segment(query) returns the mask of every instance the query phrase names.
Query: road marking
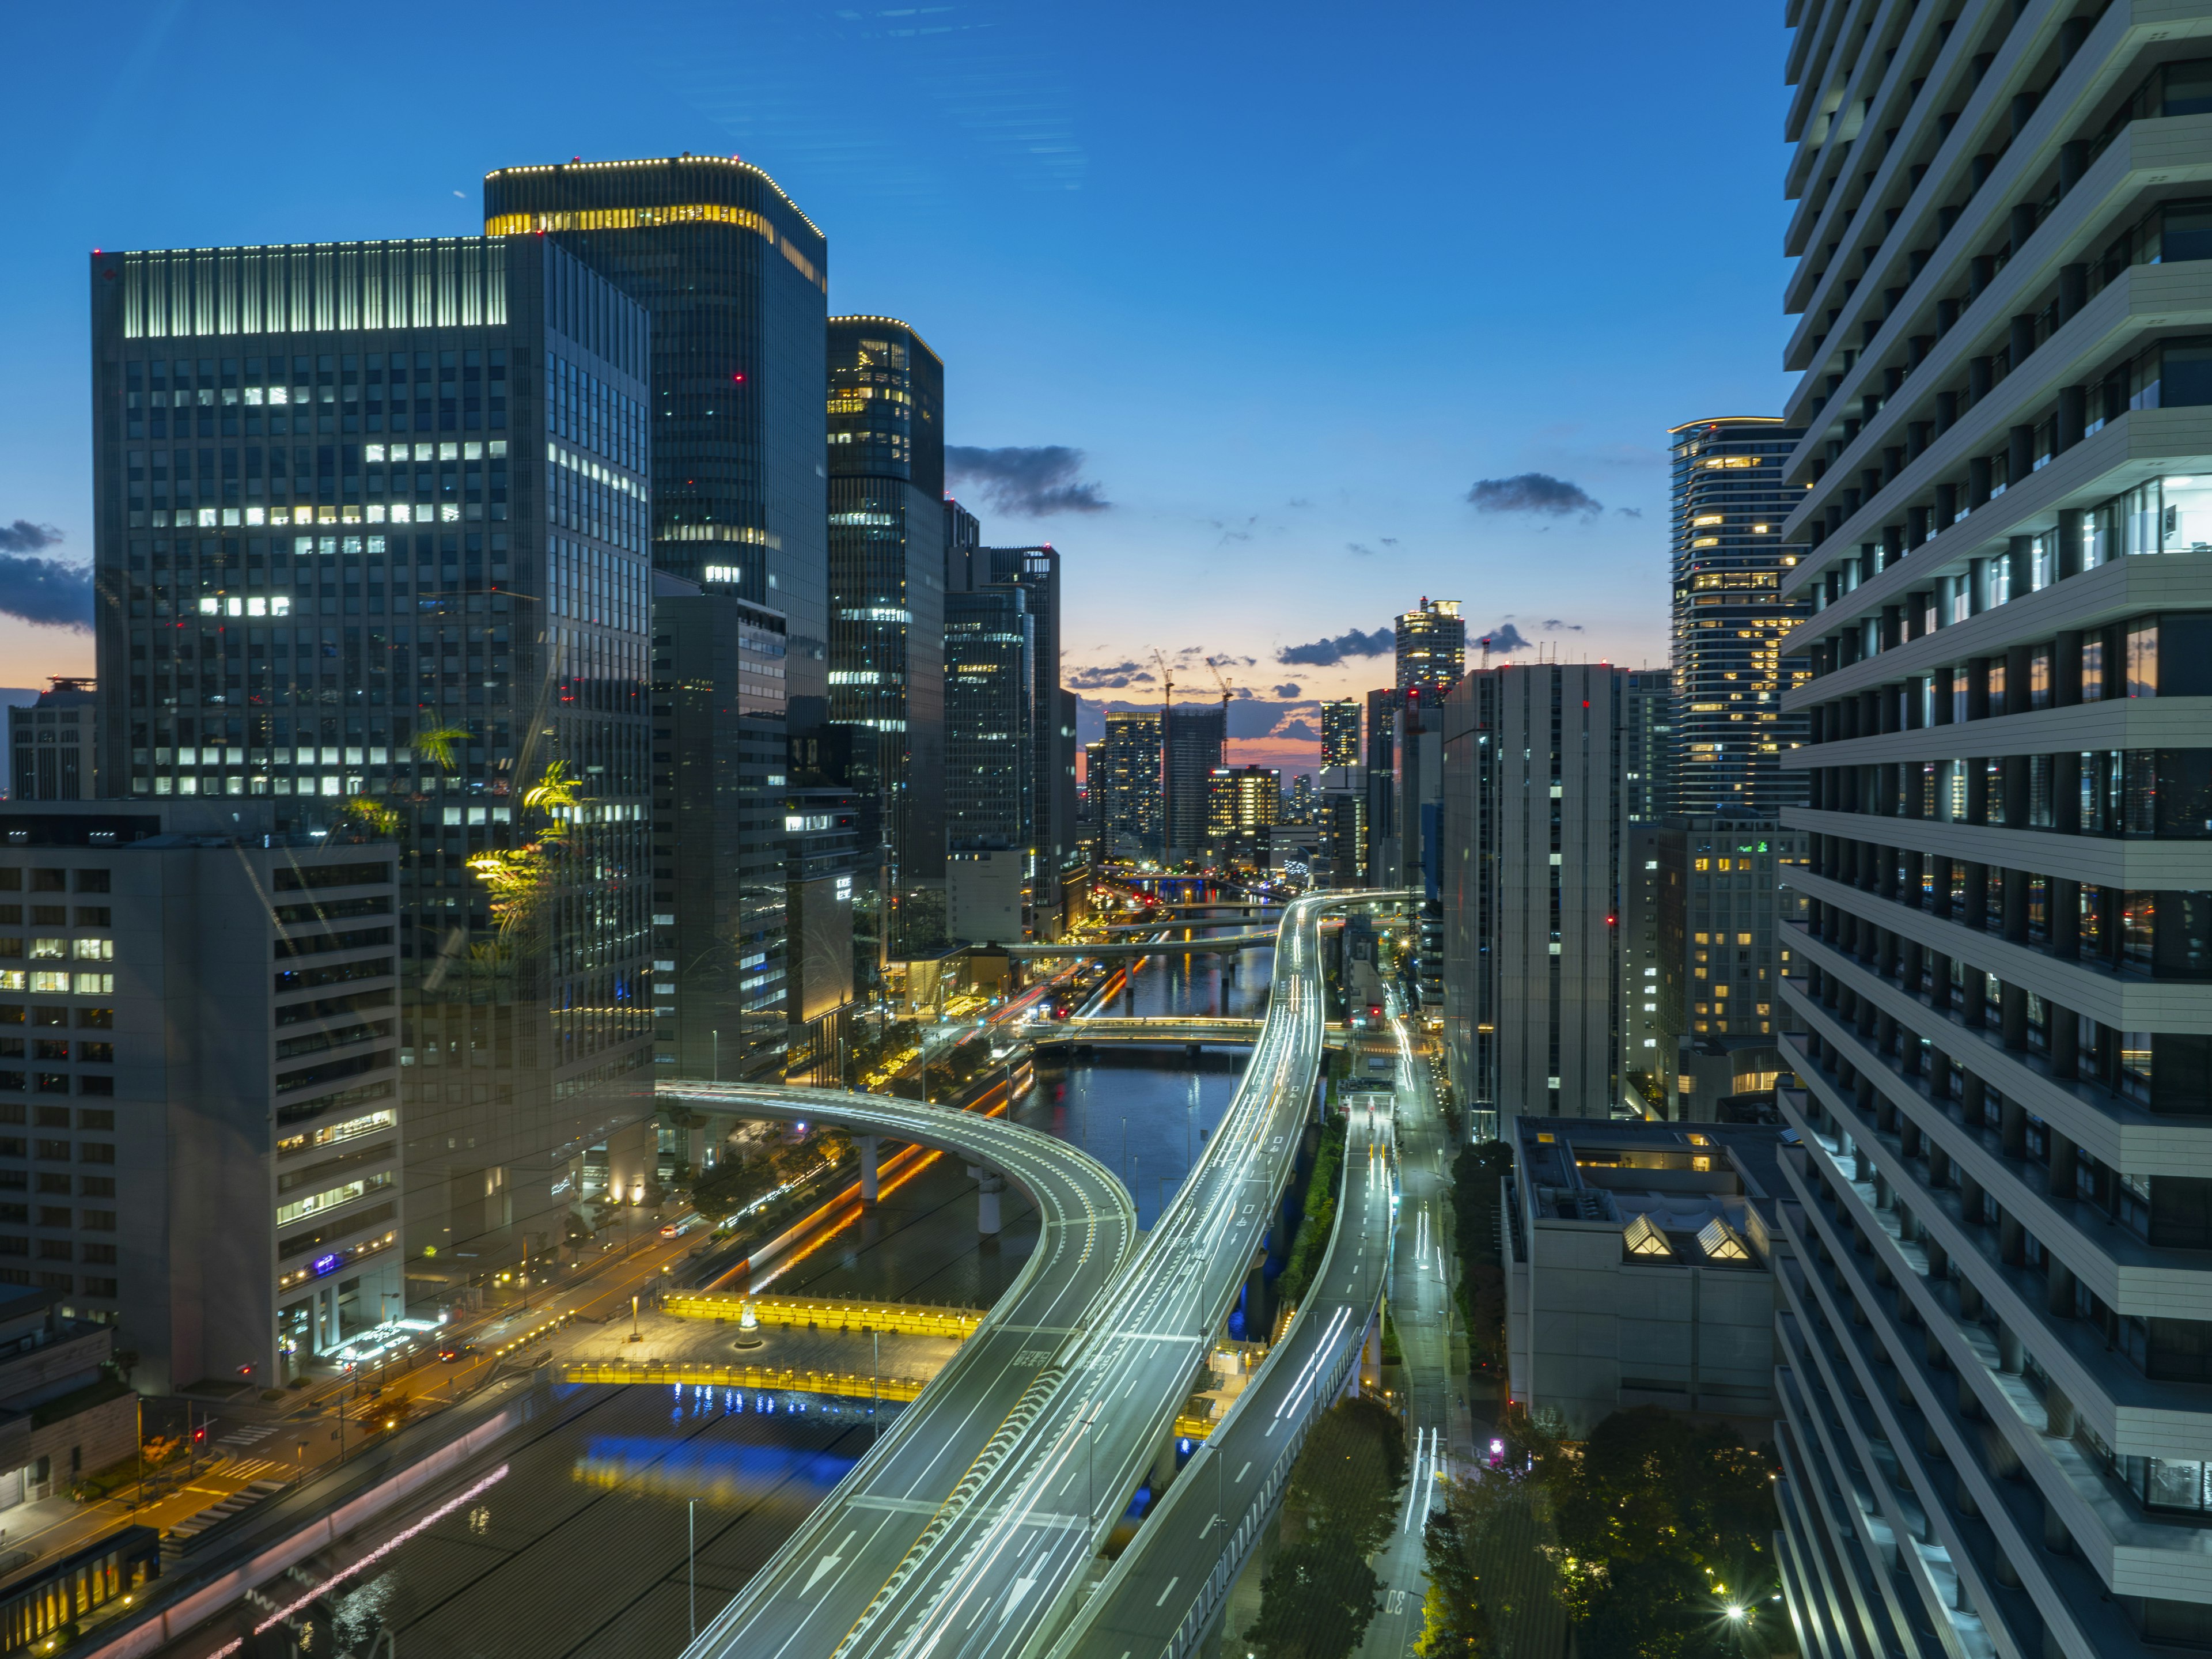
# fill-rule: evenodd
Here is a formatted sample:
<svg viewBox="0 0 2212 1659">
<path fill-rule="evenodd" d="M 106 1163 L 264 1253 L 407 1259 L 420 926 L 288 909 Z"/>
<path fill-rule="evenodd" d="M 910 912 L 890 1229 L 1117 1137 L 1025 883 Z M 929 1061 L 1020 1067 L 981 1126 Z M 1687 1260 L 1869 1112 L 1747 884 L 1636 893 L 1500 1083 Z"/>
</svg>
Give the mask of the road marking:
<svg viewBox="0 0 2212 1659">
<path fill-rule="evenodd" d="M 942 1505 L 922 1500 L 872 1495 L 858 1495 L 848 1500 L 849 1506 L 933 1516 Z"/>
<path fill-rule="evenodd" d="M 1171 1577 L 1156 1602 L 1156 1607 L 1163 1607 L 1167 1598 L 1179 1582 L 1179 1577 Z"/>
<path fill-rule="evenodd" d="M 1249 1460 L 1243 1467 L 1235 1479 L 1237 1483 L 1241 1483 L 1252 1466 Z"/>
<path fill-rule="evenodd" d="M 1222 1516 L 1217 1512 L 1212 1514 L 1200 1534 L 1202 1539 L 1208 1536 L 1213 1528 L 1222 1522 Z"/>
<path fill-rule="evenodd" d="M 1036 1583 L 1036 1577 L 1032 1576 L 1018 1579 L 1012 1587 L 1005 1610 L 1000 1616 L 1001 1624 L 1012 1614 Z"/>
<path fill-rule="evenodd" d="M 857 1529 L 848 1533 L 837 1547 L 837 1553 L 827 1554 L 819 1562 L 802 1590 L 802 1595 L 810 1593 L 823 1577 L 839 1565 L 842 1559 L 842 1552 L 848 1547 L 857 1534 Z"/>
</svg>

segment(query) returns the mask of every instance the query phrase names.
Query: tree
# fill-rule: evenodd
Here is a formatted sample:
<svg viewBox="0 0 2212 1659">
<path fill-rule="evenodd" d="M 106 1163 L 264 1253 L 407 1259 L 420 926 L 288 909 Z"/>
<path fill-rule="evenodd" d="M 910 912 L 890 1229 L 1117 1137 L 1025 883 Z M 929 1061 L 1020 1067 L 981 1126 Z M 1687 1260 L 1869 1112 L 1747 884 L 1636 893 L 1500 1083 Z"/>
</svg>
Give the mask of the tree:
<svg viewBox="0 0 2212 1659">
<path fill-rule="evenodd" d="M 1365 1559 L 1388 1536 L 1406 1462 L 1401 1425 L 1379 1401 L 1363 1396 L 1344 1401 L 1318 1419 L 1293 1470 L 1285 1499 L 1285 1529 L 1292 1535 L 1263 1573 L 1261 1613 L 1244 1637 L 1259 1659 L 1343 1659 L 1358 1646 L 1384 1588 Z"/>
<path fill-rule="evenodd" d="M 1558 1532 L 1560 1597 L 1579 1627 L 1583 1651 L 1644 1659 L 1679 1659 L 1740 1653 L 1773 1585 L 1765 1541 L 1775 1523 L 1771 1466 L 1724 1427 L 1694 1423 L 1656 1407 L 1640 1407 L 1607 1417 L 1579 1449 L 1545 1456 L 1539 1467 L 1553 1496 Z"/>
<path fill-rule="evenodd" d="M 1447 1486 L 1445 1509 L 1428 1519 L 1424 1539 L 1428 1588 L 1424 1602 L 1424 1629 L 1416 1646 L 1421 1659 L 1490 1659 L 1498 1651 L 1493 1626 L 1473 1558 L 1479 1518 L 1470 1512 L 1470 1492 L 1454 1486 Z"/>
</svg>

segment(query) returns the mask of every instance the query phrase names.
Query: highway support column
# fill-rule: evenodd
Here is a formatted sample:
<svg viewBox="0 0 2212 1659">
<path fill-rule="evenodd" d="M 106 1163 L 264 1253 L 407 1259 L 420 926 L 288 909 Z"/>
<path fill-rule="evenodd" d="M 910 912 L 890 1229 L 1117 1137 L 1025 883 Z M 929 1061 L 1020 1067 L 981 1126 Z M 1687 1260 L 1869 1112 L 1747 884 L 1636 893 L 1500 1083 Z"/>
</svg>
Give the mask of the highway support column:
<svg viewBox="0 0 2212 1659">
<path fill-rule="evenodd" d="M 999 1172 L 977 1166 L 969 1166 L 968 1174 L 978 1182 L 978 1229 L 980 1236 L 996 1237 L 1001 1231 L 1000 1196 L 1006 1185 L 1006 1178 Z"/>
<path fill-rule="evenodd" d="M 863 1205 L 872 1206 L 878 1203 L 879 1192 L 878 1165 L 878 1138 L 872 1134 L 865 1134 L 856 1138 L 860 1162 L 860 1188 Z"/>
</svg>

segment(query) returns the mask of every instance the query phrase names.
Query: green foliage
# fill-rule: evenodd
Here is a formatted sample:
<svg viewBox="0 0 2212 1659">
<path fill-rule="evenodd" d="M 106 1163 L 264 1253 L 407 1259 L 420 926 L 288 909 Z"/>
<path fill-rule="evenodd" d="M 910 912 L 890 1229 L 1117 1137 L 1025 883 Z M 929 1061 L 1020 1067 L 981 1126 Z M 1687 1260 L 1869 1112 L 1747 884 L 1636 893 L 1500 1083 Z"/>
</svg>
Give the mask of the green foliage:
<svg viewBox="0 0 2212 1659">
<path fill-rule="evenodd" d="M 1428 1589 L 1424 1603 L 1424 1629 L 1415 1649 L 1421 1659 L 1489 1659 L 1498 1651 L 1493 1623 L 1476 1565 L 1475 1546 L 1483 1517 L 1470 1501 L 1481 1492 L 1480 1484 L 1466 1490 L 1447 1484 L 1445 1508 L 1428 1519 L 1424 1538 Z"/>
<path fill-rule="evenodd" d="M 818 1167 L 825 1161 L 840 1161 L 851 1151 L 851 1137 L 843 1131 L 819 1127 L 802 1139 L 779 1139 L 741 1158 L 727 1158 L 706 1172 L 692 1185 L 692 1205 L 703 1215 L 715 1221 L 741 1208 L 763 1194 Z"/>
<path fill-rule="evenodd" d="M 1363 1396 L 1340 1402 L 1317 1421 L 1293 1469 L 1285 1502 L 1285 1528 L 1293 1535 L 1269 1564 L 1262 1577 L 1261 1611 L 1244 1638 L 1257 1659 L 1343 1659 L 1358 1647 L 1383 1588 L 1365 1559 L 1389 1535 L 1406 1462 L 1401 1425 L 1379 1401 Z"/>
<path fill-rule="evenodd" d="M 1493 1141 L 1462 1148 L 1453 1164 L 1454 1232 L 1462 1269 L 1457 1294 L 1468 1339 L 1472 1367 L 1478 1371 L 1498 1370 L 1504 1364 L 1504 1275 L 1498 1252 L 1502 1234 L 1500 1184 L 1510 1164 L 1510 1154 L 1504 1143 Z"/>
<path fill-rule="evenodd" d="M 1769 1464 L 1723 1426 L 1698 1424 L 1656 1407 L 1639 1407 L 1606 1418 L 1577 1453 L 1555 1453 L 1540 1460 L 1540 1473 L 1554 1501 L 1561 1601 L 1578 1626 L 1582 1650 L 1636 1659 L 1682 1659 L 1762 1651 L 1756 1626 L 1774 1587 L 1767 1542 L 1776 1522 Z M 1750 1610 L 1742 1620 L 1725 1616 L 1730 1605 Z"/>
<path fill-rule="evenodd" d="M 1277 1297 L 1286 1304 L 1303 1299 L 1327 1249 L 1334 1223 L 1339 1188 L 1348 1128 L 1348 1118 L 1334 1114 L 1322 1131 L 1321 1141 L 1304 1195 L 1303 1217 L 1284 1268 L 1275 1285 Z"/>
</svg>

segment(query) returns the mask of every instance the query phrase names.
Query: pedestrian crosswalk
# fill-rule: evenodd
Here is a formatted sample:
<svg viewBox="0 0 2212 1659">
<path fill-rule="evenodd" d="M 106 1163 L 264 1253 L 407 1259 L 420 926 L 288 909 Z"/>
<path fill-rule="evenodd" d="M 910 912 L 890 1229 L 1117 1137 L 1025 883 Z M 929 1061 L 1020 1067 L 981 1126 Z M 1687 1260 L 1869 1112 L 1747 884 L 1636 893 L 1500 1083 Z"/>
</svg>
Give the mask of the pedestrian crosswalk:
<svg viewBox="0 0 2212 1659">
<path fill-rule="evenodd" d="M 216 1444 L 240 1447 L 249 1447 L 276 1432 L 279 1425 L 262 1424 L 243 1424 L 236 1426 L 216 1439 Z"/>
<path fill-rule="evenodd" d="M 238 1459 L 227 1459 L 222 1467 L 225 1475 L 246 1477 L 250 1480 L 258 1480 L 275 1476 L 288 1476 L 295 1472 L 291 1465 L 267 1458 Z"/>
</svg>

